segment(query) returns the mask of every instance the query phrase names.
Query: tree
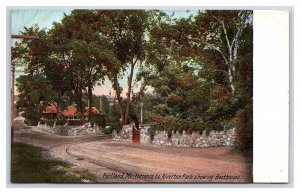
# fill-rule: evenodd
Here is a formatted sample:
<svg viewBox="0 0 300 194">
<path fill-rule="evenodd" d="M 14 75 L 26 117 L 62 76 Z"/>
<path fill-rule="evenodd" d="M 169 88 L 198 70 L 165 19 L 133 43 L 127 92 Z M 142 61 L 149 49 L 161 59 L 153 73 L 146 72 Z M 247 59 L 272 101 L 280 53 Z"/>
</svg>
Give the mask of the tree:
<svg viewBox="0 0 300 194">
<path fill-rule="evenodd" d="M 143 48 L 145 44 L 145 31 L 147 24 L 147 13 L 143 10 L 117 10 L 112 11 L 98 11 L 97 15 L 100 19 L 99 23 L 101 24 L 99 28 L 101 35 L 106 36 L 107 40 L 110 44 L 113 52 L 121 65 L 110 69 L 111 73 L 110 80 L 112 81 L 114 90 L 115 90 L 119 106 L 119 109 L 123 123 L 124 124 L 128 123 L 129 112 L 131 100 L 131 93 L 134 69 L 138 63 L 142 63 L 144 59 L 144 50 Z M 122 75 L 127 68 L 129 68 L 129 74 L 127 84 L 126 102 L 125 111 L 123 108 L 121 95 L 122 89 L 119 84 L 118 76 Z"/>
<path fill-rule="evenodd" d="M 57 94 L 47 80 L 41 75 L 23 75 L 16 79 L 17 83 L 16 85 L 17 85 L 19 92 L 19 99 L 17 103 L 17 107 L 20 111 L 24 111 L 23 115 L 29 123 L 31 125 L 36 125 L 40 119 L 42 115 L 43 108 L 52 102 L 57 96 Z"/>
<path fill-rule="evenodd" d="M 111 109 L 109 102 L 106 96 L 102 95 L 103 96 L 97 96 L 93 95 L 93 101 L 96 108 L 103 114 L 107 116 L 110 115 Z"/>
<path fill-rule="evenodd" d="M 69 75 L 73 88 L 75 99 L 80 110 L 83 111 L 82 100 L 83 96 L 82 92 L 85 91 L 88 95 L 88 99 L 89 109 L 90 110 L 93 105 L 93 97 L 92 91 L 94 86 L 97 82 L 102 81 L 107 74 L 107 70 L 111 68 L 112 64 L 118 65 L 115 59 L 110 47 L 108 47 L 107 39 L 99 34 L 99 29 L 95 25 L 97 22 L 96 12 L 92 10 L 75 10 L 69 15 L 64 17 L 61 23 L 56 23 L 51 32 L 53 43 L 56 47 L 56 54 L 63 63 L 67 68 L 66 76 Z M 90 119 L 91 111 L 89 111 L 89 117 Z"/>
<path fill-rule="evenodd" d="M 235 88 L 234 84 L 236 75 L 236 63 L 238 59 L 239 55 L 238 51 L 242 42 L 242 36 L 245 28 L 252 24 L 252 11 L 244 10 L 237 11 L 208 11 L 203 14 L 198 14 L 198 17 L 195 18 L 195 22 L 200 26 L 205 25 L 205 30 L 198 30 L 198 36 L 203 42 L 203 49 L 211 49 L 217 52 L 222 56 L 225 63 L 227 67 L 227 72 L 230 85 L 233 94 L 235 92 Z"/>
<path fill-rule="evenodd" d="M 23 35 L 30 36 L 35 36 L 39 39 L 25 39 L 20 42 L 17 42 L 12 49 L 12 61 L 23 68 L 25 74 L 33 76 L 36 75 L 43 75 L 44 77 L 49 83 L 56 92 L 57 94 L 57 98 L 52 100 L 57 101 L 57 111 L 61 110 L 60 109 L 61 99 L 63 99 L 64 95 L 70 88 L 70 83 L 67 78 L 66 74 L 66 70 L 65 66 L 61 65 L 61 62 L 57 60 L 55 52 L 54 53 L 55 48 L 52 43 L 51 37 L 50 37 L 48 32 L 44 29 L 41 29 L 36 25 L 30 28 L 24 28 Z"/>
<path fill-rule="evenodd" d="M 238 126 L 238 131 L 246 132 L 250 138 L 243 138 L 241 145 L 250 145 L 251 138 L 249 134 L 252 134 L 252 127 L 246 123 L 251 123 L 252 91 L 252 58 L 253 54 L 252 47 L 252 11 L 242 10 L 238 11 L 199 11 L 197 15 L 186 18 L 174 19 L 170 19 L 167 17 L 162 17 L 158 20 L 157 25 L 153 24 L 150 33 L 150 48 L 147 54 L 148 69 L 154 68 L 156 73 L 160 77 L 154 79 L 157 83 L 151 85 L 160 96 L 167 99 L 160 107 L 164 104 L 169 115 L 178 112 L 182 112 L 186 108 L 188 115 L 195 119 L 200 118 L 210 129 L 211 123 L 220 124 L 224 127 L 233 125 Z M 175 89 L 173 82 L 178 79 L 177 74 L 173 75 L 167 72 L 176 72 L 176 68 L 183 64 L 194 68 L 193 72 L 199 72 L 196 76 L 200 82 L 194 86 L 198 89 L 190 89 L 186 92 L 179 88 Z M 203 105 L 193 109 L 193 103 Z M 249 115 L 249 118 L 243 120 L 244 115 Z M 241 121 L 233 124 L 236 119 Z M 245 110 L 248 114 L 242 114 Z M 193 76 L 185 74 L 190 78 Z M 208 96 L 201 95 L 202 92 Z M 194 83 L 190 81 L 187 83 Z M 189 103 L 184 105 L 185 102 Z"/>
</svg>

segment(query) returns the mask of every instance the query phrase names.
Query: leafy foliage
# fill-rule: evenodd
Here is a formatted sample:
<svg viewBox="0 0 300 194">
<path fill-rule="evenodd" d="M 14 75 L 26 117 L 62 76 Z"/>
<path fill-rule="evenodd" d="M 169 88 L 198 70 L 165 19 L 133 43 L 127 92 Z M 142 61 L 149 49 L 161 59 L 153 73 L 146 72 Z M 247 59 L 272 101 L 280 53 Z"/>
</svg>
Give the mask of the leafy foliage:
<svg viewBox="0 0 300 194">
<path fill-rule="evenodd" d="M 90 122 L 92 126 L 97 125 L 98 127 L 105 128 L 106 124 L 106 119 L 105 115 L 99 114 L 95 114 L 91 117 L 91 121 Z"/>
<path fill-rule="evenodd" d="M 24 66 L 26 75 L 17 80 L 20 93 L 18 106 L 29 122 L 37 122 L 41 115 L 41 101 L 45 102 L 44 106 L 51 101 L 57 102 L 59 108 L 65 107 L 72 103 L 76 103 L 79 111 L 83 113 L 86 105 L 99 107 L 107 120 L 107 125 L 111 126 L 111 130 L 119 131 L 123 125 L 133 121 L 138 125 L 141 118 L 141 103 L 143 103 L 143 122 L 152 124 L 152 135 L 158 130 L 167 130 L 169 138 L 173 130 L 181 132 L 184 130 L 188 132 L 197 131 L 224 130 L 235 127 L 238 135 L 238 144 L 241 149 L 252 149 L 252 126 L 253 66 L 253 38 L 252 11 L 246 10 L 236 10 L 200 11 L 195 15 L 184 18 L 175 18 L 161 11 L 152 10 L 73 10 L 70 15 L 66 15 L 60 23 L 53 23 L 53 27 L 49 32 L 36 26 L 24 29 L 23 35 L 38 35 L 39 39 L 21 41 L 12 48 L 12 62 Z M 102 107 L 100 107 L 100 99 L 94 96 L 92 92 L 94 87 L 97 83 L 101 85 L 106 77 L 110 80 L 115 91 L 117 102 L 110 108 L 106 98 L 102 97 Z M 127 79 L 126 98 L 121 95 L 123 89 L 120 85 L 119 79 L 124 77 L 125 73 L 129 74 Z M 136 70 L 135 81 L 140 83 L 140 92 L 132 93 L 132 87 Z M 91 123 L 97 123 L 101 126 L 106 126 L 100 118 L 91 118 Z M 153 90 L 146 94 L 146 89 Z"/>
<path fill-rule="evenodd" d="M 39 75 L 33 75 L 35 76 L 27 75 L 21 75 L 17 80 L 17 85 L 19 92 L 19 99 L 17 102 L 17 108 L 19 108 L 19 111 L 23 111 L 23 116 L 27 120 L 28 124 L 35 125 L 37 125 L 42 115 L 43 108 L 48 105 L 49 102 L 56 98 L 56 93 L 53 89 L 51 85 L 43 76 Z"/>
</svg>

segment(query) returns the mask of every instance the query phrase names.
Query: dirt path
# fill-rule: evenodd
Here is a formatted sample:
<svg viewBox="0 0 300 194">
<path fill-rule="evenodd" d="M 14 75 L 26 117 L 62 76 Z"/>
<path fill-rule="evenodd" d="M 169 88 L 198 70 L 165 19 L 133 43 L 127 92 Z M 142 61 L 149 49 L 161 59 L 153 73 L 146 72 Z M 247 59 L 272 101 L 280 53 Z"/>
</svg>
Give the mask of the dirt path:
<svg viewBox="0 0 300 194">
<path fill-rule="evenodd" d="M 97 177 L 97 182 L 105 183 L 106 182 L 118 183 L 131 182 L 251 182 L 251 177 L 252 165 L 251 160 L 244 157 L 231 148 L 225 147 L 201 148 L 183 148 L 165 147 L 150 145 L 139 145 L 112 141 L 110 136 L 95 136 L 73 137 L 60 136 L 41 131 L 36 127 L 29 127 L 15 132 L 15 141 L 43 147 L 46 148 L 53 157 L 60 158 L 69 162 L 75 165 L 80 169 L 86 169 Z"/>
</svg>

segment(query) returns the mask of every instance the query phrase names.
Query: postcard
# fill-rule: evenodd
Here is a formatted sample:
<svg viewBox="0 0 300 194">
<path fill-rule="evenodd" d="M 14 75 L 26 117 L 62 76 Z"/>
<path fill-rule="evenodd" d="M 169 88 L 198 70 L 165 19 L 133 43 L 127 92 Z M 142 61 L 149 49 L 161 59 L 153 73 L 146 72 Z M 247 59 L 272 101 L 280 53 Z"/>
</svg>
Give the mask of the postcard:
<svg viewBox="0 0 300 194">
<path fill-rule="evenodd" d="M 255 158 L 254 142 L 258 140 L 254 134 L 253 114 L 255 95 L 253 91 L 254 69 L 254 51 L 257 47 L 254 43 L 254 31 L 258 14 L 267 14 L 271 12 L 261 10 L 257 12 L 250 9 L 215 10 L 209 9 L 133 9 L 54 9 L 11 9 L 11 162 L 10 180 L 12 184 L 27 183 L 79 183 L 83 184 L 130 183 L 250 183 L 267 180 L 262 178 L 262 169 L 254 168 Z M 284 178 L 276 181 L 285 182 L 288 168 L 288 147 L 285 146 L 282 165 L 279 169 L 274 168 L 274 173 L 280 172 Z M 288 131 L 284 132 L 283 141 L 288 144 Z"/>
</svg>

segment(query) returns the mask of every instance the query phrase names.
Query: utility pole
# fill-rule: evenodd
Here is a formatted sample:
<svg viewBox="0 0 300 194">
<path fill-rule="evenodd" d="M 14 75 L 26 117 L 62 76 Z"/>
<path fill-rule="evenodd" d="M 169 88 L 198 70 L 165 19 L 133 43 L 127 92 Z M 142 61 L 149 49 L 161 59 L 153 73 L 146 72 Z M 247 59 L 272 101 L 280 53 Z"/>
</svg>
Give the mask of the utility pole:
<svg viewBox="0 0 300 194">
<path fill-rule="evenodd" d="M 14 88 L 15 82 L 15 63 L 12 63 L 12 67 L 11 72 L 12 75 L 11 80 L 12 78 L 11 87 L 11 143 L 15 142 L 14 141 L 14 132 L 12 124 L 13 120 L 16 116 L 16 110 L 14 102 L 14 98 L 15 92 L 14 93 L 15 87 Z"/>
<path fill-rule="evenodd" d="M 141 102 L 140 106 L 141 104 L 141 126 L 143 126 L 143 102 Z"/>
<path fill-rule="evenodd" d="M 13 119 L 16 117 L 16 110 L 14 101 L 15 99 L 15 77 L 16 65 L 17 64 L 13 63 L 11 65 L 11 80 L 12 78 L 11 87 L 11 143 L 15 142 L 14 141 L 14 130 L 12 124 Z M 11 35 L 11 38 L 14 39 L 38 39 L 40 38 L 36 36 L 20 35 Z"/>
<path fill-rule="evenodd" d="M 12 80 L 11 85 L 11 112 L 12 110 L 11 115 L 11 122 L 15 117 L 16 115 L 14 103 L 15 99 L 14 96 L 15 98 L 15 75 L 16 67 L 15 63 L 12 63 L 12 67 L 11 72 L 12 75 L 11 80 L 12 78 L 11 82 Z"/>
</svg>

